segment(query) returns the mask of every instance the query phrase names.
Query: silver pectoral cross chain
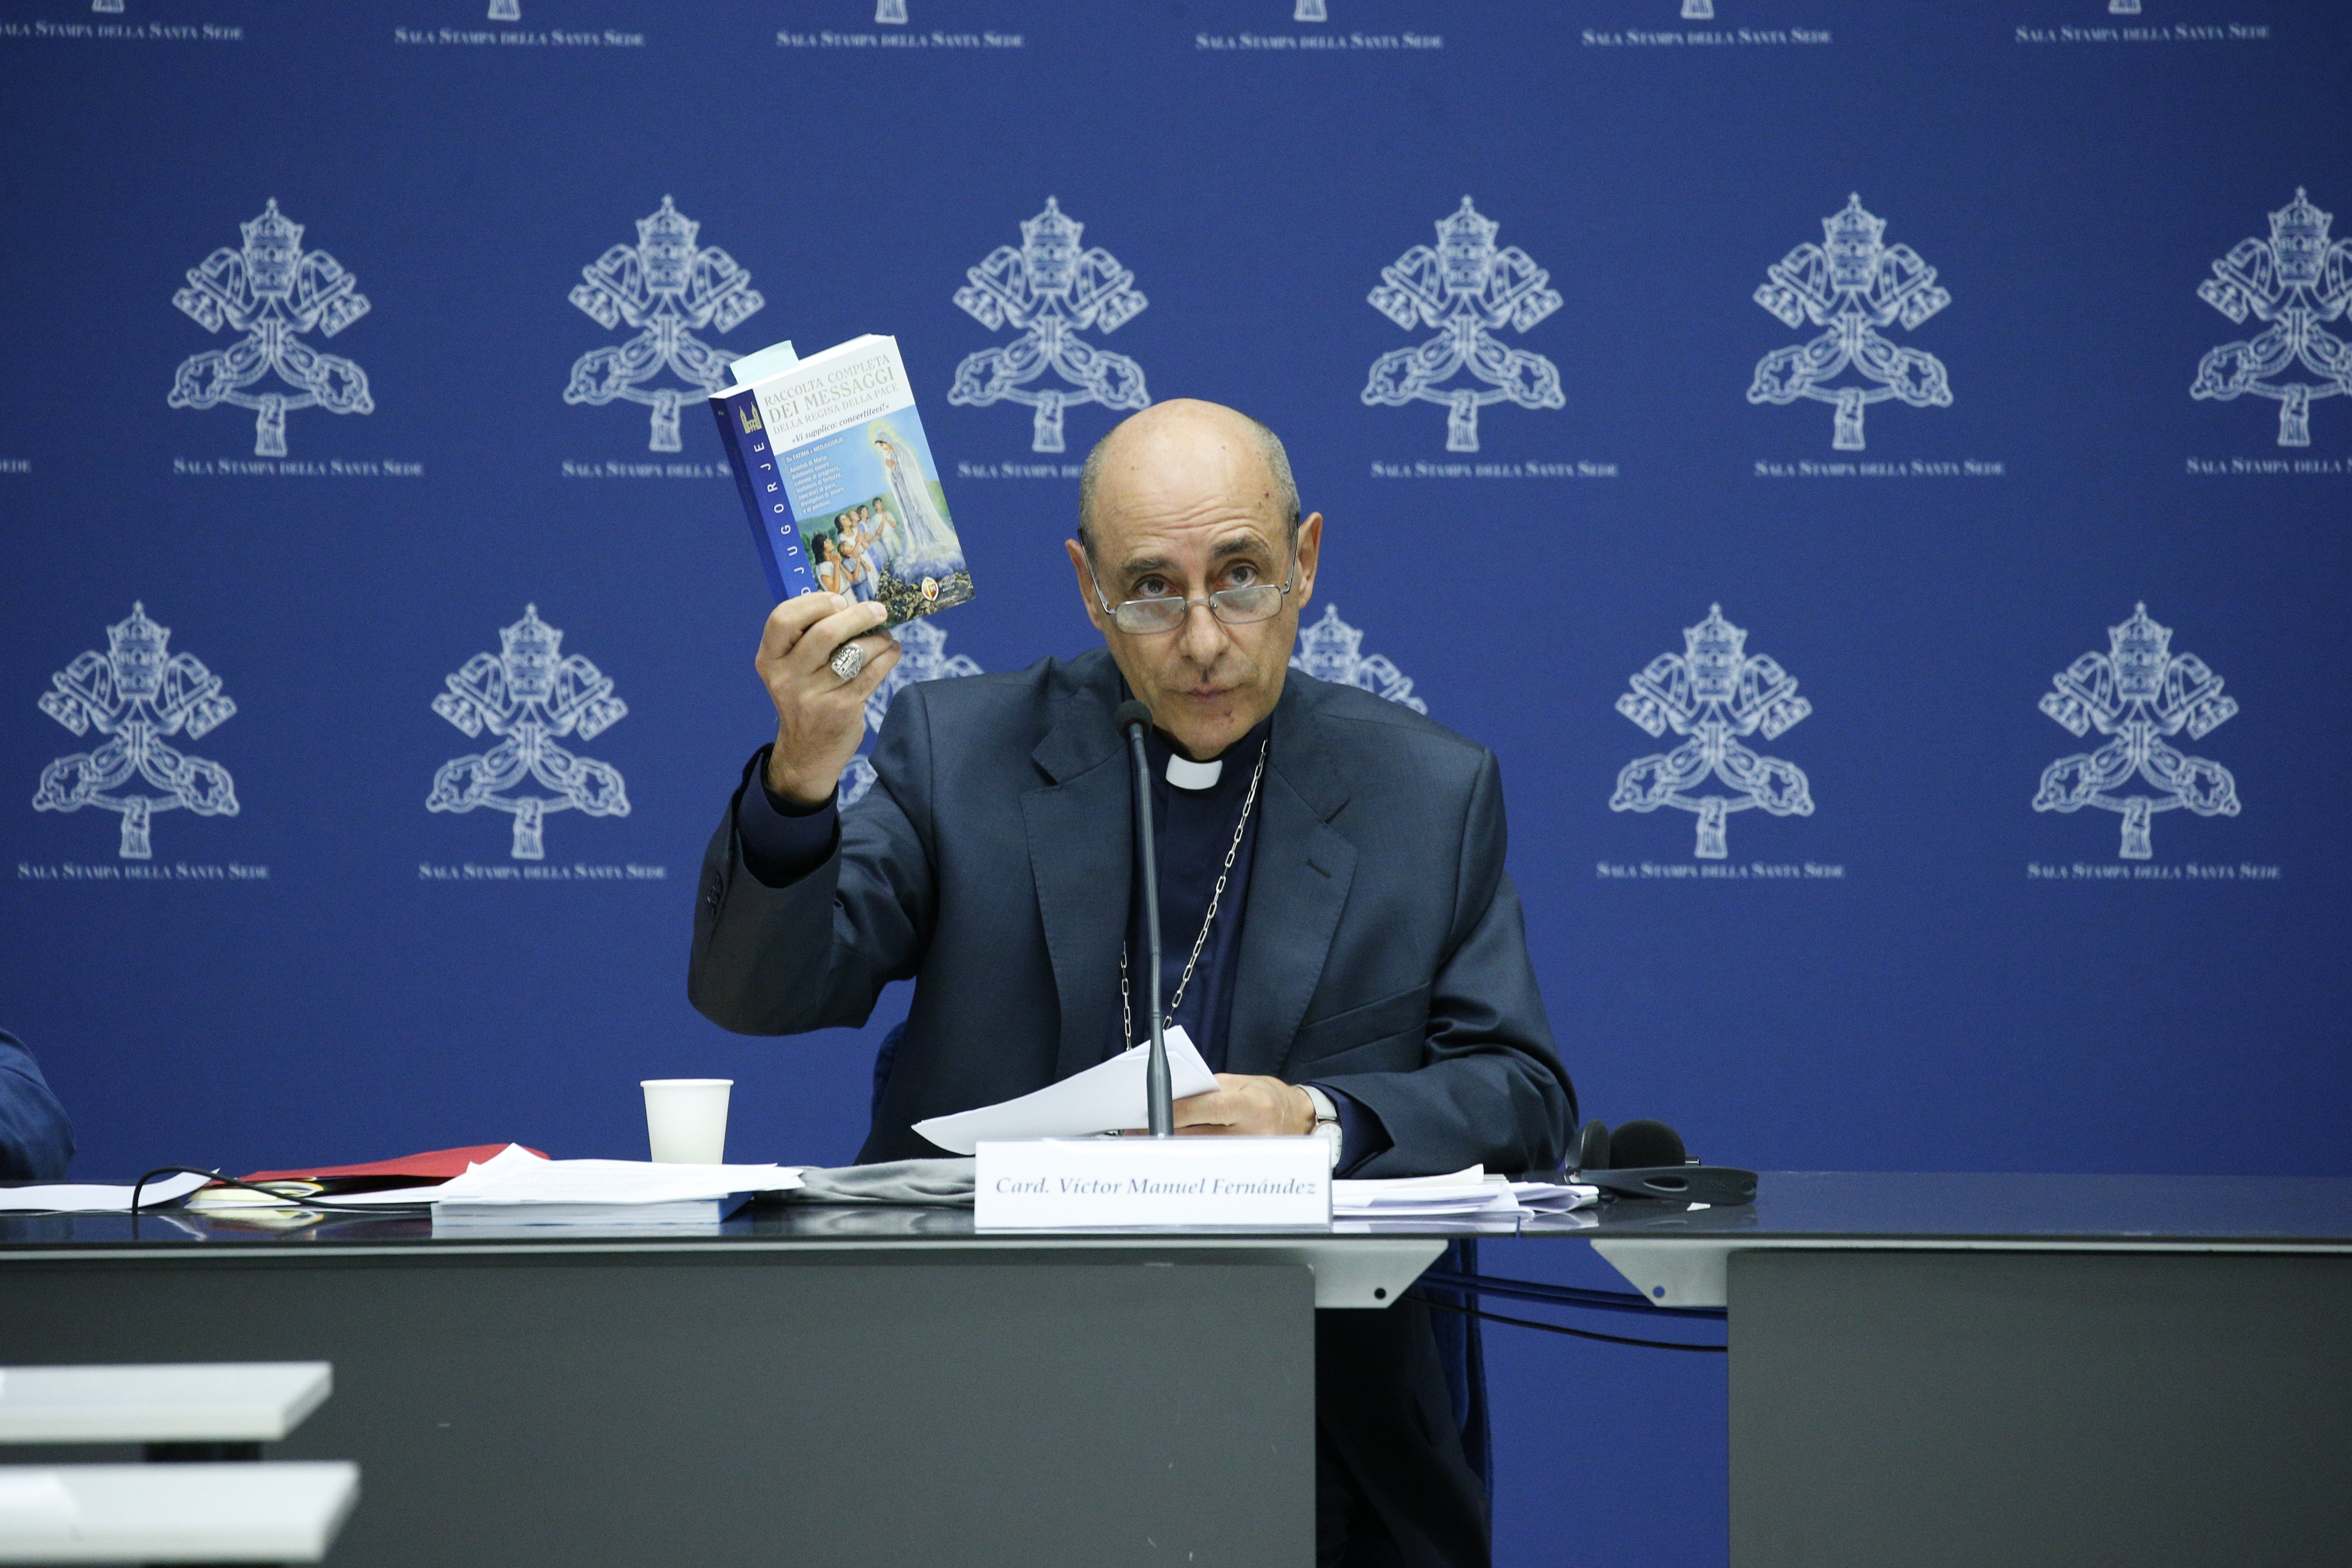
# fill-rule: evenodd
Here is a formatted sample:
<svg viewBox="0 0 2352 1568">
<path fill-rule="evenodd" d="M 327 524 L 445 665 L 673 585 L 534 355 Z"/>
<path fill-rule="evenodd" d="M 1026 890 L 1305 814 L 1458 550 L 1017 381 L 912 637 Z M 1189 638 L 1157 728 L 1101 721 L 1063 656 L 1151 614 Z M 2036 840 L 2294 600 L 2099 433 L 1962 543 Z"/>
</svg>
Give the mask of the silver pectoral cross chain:
<svg viewBox="0 0 2352 1568">
<path fill-rule="evenodd" d="M 1177 987 L 1166 1008 L 1162 1022 L 1162 1029 L 1171 1026 L 1213 924 L 1261 784 L 1271 739 L 1263 742 L 1236 826 L 1209 901 L 1207 911 Z M 1123 1022 L 1122 1040 L 1131 1045 L 1134 1038 L 1129 973 L 1129 963 L 1128 947 L 1123 941 L 1120 954 L 1120 989 Z"/>
</svg>

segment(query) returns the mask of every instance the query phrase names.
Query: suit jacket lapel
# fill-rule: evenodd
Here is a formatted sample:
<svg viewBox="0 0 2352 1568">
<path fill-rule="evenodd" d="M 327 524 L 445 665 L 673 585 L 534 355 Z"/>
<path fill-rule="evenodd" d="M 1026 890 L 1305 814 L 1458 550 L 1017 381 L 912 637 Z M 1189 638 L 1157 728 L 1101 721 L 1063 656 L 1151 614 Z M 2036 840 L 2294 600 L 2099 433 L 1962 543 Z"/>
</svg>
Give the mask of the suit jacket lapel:
<svg viewBox="0 0 2352 1568">
<path fill-rule="evenodd" d="M 1053 784 L 1024 794 L 1022 801 L 1032 868 L 1059 1001 L 1060 1026 L 1055 1077 L 1057 1082 L 1102 1060 L 1108 1017 L 1116 1015 L 1119 948 L 1125 934 L 1132 875 L 1133 830 L 1129 776 L 1111 721 L 1119 685 L 1115 668 L 1106 657 L 1101 662 L 1105 676 L 1074 691 L 1055 728 L 1036 748 L 1032 757 Z"/>
<path fill-rule="evenodd" d="M 1277 707 L 1255 844 L 1226 1054 L 1226 1069 L 1236 1074 L 1276 1074 L 1285 1060 L 1318 984 L 1351 884 L 1357 854 L 1351 843 L 1328 824 L 1349 796 L 1345 781 L 1329 764 L 1317 735 L 1310 681 L 1292 671 Z"/>
</svg>

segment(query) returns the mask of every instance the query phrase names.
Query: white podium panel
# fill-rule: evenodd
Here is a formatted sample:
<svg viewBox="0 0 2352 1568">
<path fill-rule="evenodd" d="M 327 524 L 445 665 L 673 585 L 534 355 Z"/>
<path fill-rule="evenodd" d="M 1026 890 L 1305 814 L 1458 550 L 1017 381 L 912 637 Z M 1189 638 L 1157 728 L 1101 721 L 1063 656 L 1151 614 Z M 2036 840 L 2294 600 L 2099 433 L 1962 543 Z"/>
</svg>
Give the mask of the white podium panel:
<svg viewBox="0 0 2352 1568">
<path fill-rule="evenodd" d="M 350 1462 L 232 1462 L 0 1468 L 0 1500 L 17 1497 L 25 1506 L 0 1506 L 0 1563 L 304 1563 L 322 1561 L 358 1498 L 360 1468 Z"/>
<path fill-rule="evenodd" d="M 0 1367 L 0 1443 L 198 1442 L 276 1442 L 285 1438 L 330 1395 L 332 1366 L 324 1362 Z"/>
</svg>

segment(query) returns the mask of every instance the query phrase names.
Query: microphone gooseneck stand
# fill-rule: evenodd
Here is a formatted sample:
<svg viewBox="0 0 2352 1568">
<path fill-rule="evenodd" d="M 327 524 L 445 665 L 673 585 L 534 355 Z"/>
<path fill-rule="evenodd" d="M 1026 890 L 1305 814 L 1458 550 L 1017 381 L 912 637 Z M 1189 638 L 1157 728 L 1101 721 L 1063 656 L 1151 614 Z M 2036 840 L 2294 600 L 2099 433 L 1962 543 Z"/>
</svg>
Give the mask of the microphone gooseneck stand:
<svg viewBox="0 0 2352 1568">
<path fill-rule="evenodd" d="M 1171 1075 L 1166 1051 L 1162 1009 L 1161 932 L 1157 889 L 1156 851 L 1148 758 L 1143 735 L 1151 720 L 1147 705 L 1130 699 L 1118 709 L 1118 721 L 1129 742 L 1135 803 L 1135 817 L 1142 872 L 1148 982 L 1150 1046 L 1147 1072 L 1149 1132 L 1155 1138 L 1173 1135 Z"/>
</svg>

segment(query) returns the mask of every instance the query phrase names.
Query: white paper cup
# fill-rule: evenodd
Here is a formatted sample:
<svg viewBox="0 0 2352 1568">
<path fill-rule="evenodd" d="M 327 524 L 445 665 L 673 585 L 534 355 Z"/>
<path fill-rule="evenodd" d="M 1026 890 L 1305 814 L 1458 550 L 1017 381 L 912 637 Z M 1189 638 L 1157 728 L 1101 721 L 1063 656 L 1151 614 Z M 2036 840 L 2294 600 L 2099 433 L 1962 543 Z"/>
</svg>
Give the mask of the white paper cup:
<svg viewBox="0 0 2352 1568">
<path fill-rule="evenodd" d="M 656 1163 L 712 1164 L 723 1163 L 728 1110 L 732 1080 L 717 1079 L 642 1079 L 652 1161 Z"/>
</svg>

